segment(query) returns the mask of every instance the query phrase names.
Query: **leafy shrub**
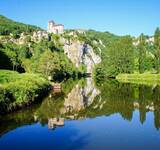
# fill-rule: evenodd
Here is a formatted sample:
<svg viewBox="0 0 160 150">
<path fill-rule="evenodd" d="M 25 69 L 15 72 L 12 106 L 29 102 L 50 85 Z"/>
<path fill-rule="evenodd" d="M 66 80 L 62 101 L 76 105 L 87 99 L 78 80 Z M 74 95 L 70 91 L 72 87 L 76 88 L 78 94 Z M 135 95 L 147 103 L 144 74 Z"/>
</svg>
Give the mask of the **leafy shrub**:
<svg viewBox="0 0 160 150">
<path fill-rule="evenodd" d="M 1 70 L 0 73 L 0 112 L 3 113 L 7 111 L 12 111 L 10 110 L 15 109 L 18 107 L 23 107 L 24 105 L 28 105 L 33 102 L 39 97 L 47 92 L 49 87 L 50 86 L 48 81 L 41 76 L 37 74 L 27 74 L 29 73 L 20 74 L 16 72 L 12 71 Z"/>
</svg>

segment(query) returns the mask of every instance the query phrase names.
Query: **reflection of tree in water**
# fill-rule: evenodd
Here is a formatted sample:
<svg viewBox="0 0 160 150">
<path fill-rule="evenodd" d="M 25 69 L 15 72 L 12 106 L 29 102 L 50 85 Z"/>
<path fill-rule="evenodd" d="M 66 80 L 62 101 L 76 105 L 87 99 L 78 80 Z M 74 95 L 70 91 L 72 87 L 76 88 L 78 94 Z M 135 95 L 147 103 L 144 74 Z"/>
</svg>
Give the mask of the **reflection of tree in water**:
<svg viewBox="0 0 160 150">
<path fill-rule="evenodd" d="M 110 111 L 110 113 L 119 113 L 123 116 L 122 117 L 128 120 L 131 120 L 132 118 L 134 108 L 133 105 L 133 99 L 134 101 L 133 97 L 134 93 L 133 88 L 131 88 L 129 84 L 120 84 L 116 83 L 118 84 L 107 87 L 109 88 L 108 94 L 107 101 L 110 106 L 109 105 L 110 109 L 109 107 Z"/>
<path fill-rule="evenodd" d="M 143 85 L 127 84 L 119 83 L 115 81 L 108 81 L 103 84 L 103 86 L 99 87 L 99 88 L 101 92 L 100 98 L 101 96 L 101 101 L 97 99 L 98 100 L 94 100 L 94 101 L 90 107 L 81 112 L 80 111 L 81 115 L 85 115 L 88 117 L 94 117 L 104 115 L 108 115 L 106 116 L 116 113 L 120 113 L 123 118 L 128 120 L 132 120 L 134 110 L 138 108 L 140 115 L 140 121 L 143 125 L 146 119 L 146 113 L 150 111 L 154 112 L 155 127 L 158 129 L 160 128 L 160 86 L 156 85 L 157 86 L 149 86 Z M 103 103 L 103 107 L 101 107 L 102 105 Z"/>
<path fill-rule="evenodd" d="M 133 100 L 134 95 L 134 91 L 133 88 L 131 88 L 129 84 L 120 84 L 117 82 L 113 81 L 108 81 L 103 84 L 103 86 L 99 87 L 101 92 L 101 94 L 98 99 L 98 96 L 97 98 L 88 109 L 83 112 L 89 115 L 89 117 L 94 117 L 102 115 L 110 115 L 115 113 L 119 113 L 121 114 L 123 118 L 130 120 L 132 119 L 133 111 L 134 109 L 133 104 L 134 98 Z"/>
<path fill-rule="evenodd" d="M 139 95 L 138 100 L 139 106 L 140 118 L 140 122 L 143 124 L 145 122 L 146 118 L 146 110 L 147 112 L 146 107 L 146 95 L 145 97 L 146 92 L 149 92 L 145 89 L 147 88 L 143 85 L 139 87 Z"/>
<path fill-rule="evenodd" d="M 35 105 L 34 107 L 28 108 L 25 109 L 14 113 L 5 115 L 6 116 L 1 116 L 0 119 L 0 136 L 1 136 L 6 133 L 20 126 L 28 125 L 31 124 L 35 123 L 33 114 L 34 114 L 36 110 L 39 106 L 39 104 Z"/>
<path fill-rule="evenodd" d="M 155 126 L 158 130 L 160 127 L 160 86 L 158 85 L 152 87 L 150 86 L 139 85 L 139 100 L 138 98 L 139 105 L 140 119 L 141 123 L 144 123 L 146 119 L 146 114 L 148 111 L 152 111 L 154 112 L 154 116 Z"/>
<path fill-rule="evenodd" d="M 103 97 L 105 97 L 101 99 L 103 99 L 106 97 L 107 104 L 105 104 L 109 106 L 104 106 L 107 110 L 109 112 L 105 112 L 108 114 L 119 113 L 121 114 L 123 118 L 130 120 L 132 119 L 132 114 L 135 109 L 138 109 L 140 114 L 140 122 L 143 124 L 145 122 L 146 118 L 146 114 L 148 111 L 152 111 L 154 112 L 155 126 L 158 130 L 160 127 L 160 86 L 158 85 L 152 87 L 152 86 L 141 85 L 127 84 L 111 82 L 110 81 L 109 85 L 105 85 L 104 88 L 108 89 L 106 93 L 106 90 L 103 96 L 103 92 L 101 92 Z M 102 88 L 101 91 L 103 91 Z"/>
<path fill-rule="evenodd" d="M 61 117 L 60 114 L 60 108 L 63 107 L 64 99 L 65 94 L 63 93 L 55 93 L 51 96 L 53 97 L 48 97 L 43 101 L 41 105 L 36 111 L 34 115 L 37 116 L 38 121 L 42 123 L 41 124 L 45 125 L 48 121 L 49 118 Z"/>
<path fill-rule="evenodd" d="M 51 127 L 57 124 L 62 125 L 64 120 L 62 119 L 81 119 L 86 117 L 91 118 L 104 115 L 108 116 L 113 114 L 118 113 L 125 119 L 132 121 L 133 113 L 135 109 L 139 110 L 140 116 L 140 121 L 143 125 L 146 119 L 146 112 L 152 111 L 154 115 L 154 123 L 156 128 L 159 129 L 160 127 L 160 86 L 158 85 L 151 86 L 130 84 L 125 84 L 114 81 L 107 81 L 100 87 L 96 88 L 92 80 L 82 81 L 73 81 L 71 80 L 66 83 L 67 84 L 63 83 L 62 88 L 62 93 L 51 93 L 43 102 L 33 109 L 29 109 L 3 117 L 5 119 L 0 119 L 2 123 L 0 124 L 1 134 L 20 126 L 27 124 L 31 124 L 38 121 L 43 125 L 50 123 Z"/>
<path fill-rule="evenodd" d="M 156 86 L 153 90 L 153 102 L 155 111 L 154 109 L 154 116 L 155 126 L 158 130 L 160 127 L 160 86 Z"/>
</svg>

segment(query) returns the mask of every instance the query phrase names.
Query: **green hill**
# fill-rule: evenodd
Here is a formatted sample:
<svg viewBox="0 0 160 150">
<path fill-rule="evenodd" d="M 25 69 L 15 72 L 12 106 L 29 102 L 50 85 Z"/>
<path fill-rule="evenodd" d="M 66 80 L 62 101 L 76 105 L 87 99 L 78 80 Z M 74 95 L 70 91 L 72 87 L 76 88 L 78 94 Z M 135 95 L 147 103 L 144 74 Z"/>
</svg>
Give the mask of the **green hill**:
<svg viewBox="0 0 160 150">
<path fill-rule="evenodd" d="M 101 40 L 105 46 L 109 46 L 107 45 L 111 43 L 112 42 L 113 42 L 118 39 L 122 37 L 120 36 L 118 36 L 109 32 L 103 32 L 92 30 L 88 30 L 87 32 L 87 36 L 93 40 L 97 40 L 95 41 L 100 40 Z"/>
<path fill-rule="evenodd" d="M 0 35 L 9 35 L 10 33 L 15 34 L 19 34 L 23 32 L 32 32 L 38 30 L 42 30 L 42 29 L 36 26 L 24 24 L 22 23 L 16 22 L 1 15 L 0 16 Z"/>
</svg>

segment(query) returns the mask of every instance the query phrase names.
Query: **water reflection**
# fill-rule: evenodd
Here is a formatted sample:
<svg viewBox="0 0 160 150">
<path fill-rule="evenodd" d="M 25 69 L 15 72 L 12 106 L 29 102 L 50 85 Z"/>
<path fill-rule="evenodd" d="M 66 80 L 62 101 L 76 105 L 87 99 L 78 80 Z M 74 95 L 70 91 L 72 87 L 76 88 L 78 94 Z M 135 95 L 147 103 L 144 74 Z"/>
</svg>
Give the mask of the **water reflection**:
<svg viewBox="0 0 160 150">
<path fill-rule="evenodd" d="M 67 119 L 81 119 L 85 116 L 79 116 L 79 112 L 83 111 L 81 110 L 86 110 L 86 108 L 90 106 L 93 102 L 96 96 L 100 94 L 100 92 L 94 85 L 94 83 L 92 79 L 91 78 L 87 78 L 85 82 L 85 80 L 82 80 L 75 84 L 75 85 L 71 91 L 66 95 L 61 93 L 53 93 L 45 100 L 43 102 L 41 106 L 35 113 L 36 118 L 39 118 L 39 121 L 44 123 L 44 124 L 48 122 L 48 128 L 53 129 L 57 126 L 61 126 L 64 125 L 64 120 Z M 47 111 L 46 109 L 47 107 Z"/>
<path fill-rule="evenodd" d="M 40 104 L 33 107 L 13 114 L 0 117 L 0 134 L 2 135 L 9 131 L 14 129 L 14 128 L 28 124 L 33 124 L 37 122 L 40 122 L 42 126 L 47 124 L 49 129 L 54 129 L 58 126 L 65 126 L 65 120 L 76 120 L 88 118 L 93 118 L 104 115 L 107 116 L 117 113 L 121 115 L 123 119 L 130 121 L 132 120 L 135 110 L 138 110 L 140 115 L 135 117 L 139 117 L 139 121 L 143 124 L 146 120 L 146 112 L 153 112 L 154 116 L 154 124 L 156 129 L 160 129 L 160 86 L 158 85 L 149 86 L 145 85 L 140 85 L 125 83 L 120 83 L 116 81 L 106 81 L 102 86 L 98 87 L 95 86 L 93 80 L 89 78 L 85 80 L 76 81 L 70 80 L 62 84 L 62 92 L 51 92 L 49 96 Z"/>
<path fill-rule="evenodd" d="M 123 118 L 128 120 L 132 120 L 134 110 L 136 109 L 139 110 L 140 117 L 139 119 L 142 124 L 145 122 L 146 118 L 146 113 L 150 111 L 154 113 L 154 123 L 156 128 L 159 129 L 160 127 L 160 87 L 159 85 L 155 85 L 151 86 L 144 85 L 128 84 L 130 83 L 125 84 L 116 82 L 109 81 L 107 84 L 107 81 L 103 87 L 101 87 L 102 92 L 104 89 L 105 90 L 106 87 L 107 89 L 104 93 L 103 91 L 101 97 L 102 95 L 102 100 L 105 100 L 106 102 L 104 108 L 107 108 L 107 114 L 120 113 Z"/>
</svg>

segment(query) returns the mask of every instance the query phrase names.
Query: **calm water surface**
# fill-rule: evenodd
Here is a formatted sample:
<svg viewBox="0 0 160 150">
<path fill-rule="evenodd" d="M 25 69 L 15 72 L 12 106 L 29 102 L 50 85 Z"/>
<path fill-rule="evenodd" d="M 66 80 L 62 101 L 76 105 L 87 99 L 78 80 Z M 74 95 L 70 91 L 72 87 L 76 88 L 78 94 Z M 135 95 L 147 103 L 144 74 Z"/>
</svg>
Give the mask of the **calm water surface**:
<svg viewBox="0 0 160 150">
<path fill-rule="evenodd" d="M 19 150 L 36 150 L 34 149 L 43 150 L 45 149 L 50 150 L 126 150 L 160 150 L 160 144 L 160 86 L 156 85 L 149 86 L 143 85 L 127 84 L 119 83 L 116 81 L 107 81 L 100 86 L 94 86 L 92 79 L 88 78 L 87 80 L 74 81 L 70 80 L 62 84 L 62 91 L 51 92 L 48 97 L 44 99 L 41 103 L 27 109 L 1 117 L 0 118 L 0 150 L 12 150 L 10 149 Z"/>
</svg>

